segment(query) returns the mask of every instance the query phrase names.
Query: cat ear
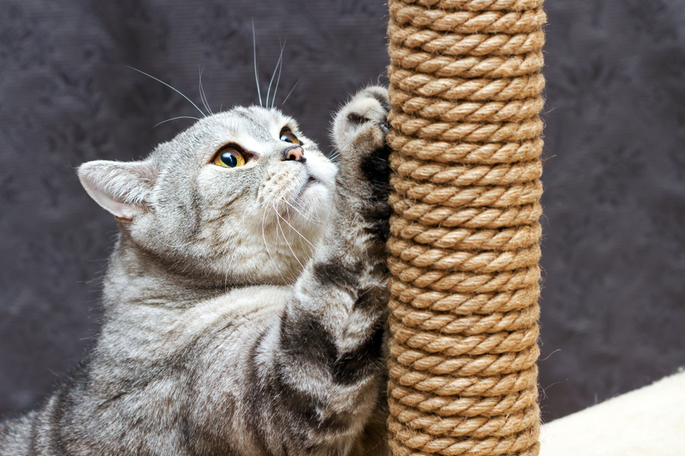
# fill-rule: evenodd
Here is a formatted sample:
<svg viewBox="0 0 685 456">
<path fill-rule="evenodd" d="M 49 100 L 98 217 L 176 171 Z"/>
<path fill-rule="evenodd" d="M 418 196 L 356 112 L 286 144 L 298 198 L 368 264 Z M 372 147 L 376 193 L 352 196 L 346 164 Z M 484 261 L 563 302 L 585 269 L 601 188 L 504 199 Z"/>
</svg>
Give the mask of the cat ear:
<svg viewBox="0 0 685 456">
<path fill-rule="evenodd" d="M 118 218 L 129 220 L 143 209 L 149 197 L 156 180 L 157 172 L 152 162 L 148 160 L 135 162 L 121 162 L 99 160 L 85 163 L 78 168 L 78 175 L 81 182 L 86 191 L 98 204 Z"/>
</svg>

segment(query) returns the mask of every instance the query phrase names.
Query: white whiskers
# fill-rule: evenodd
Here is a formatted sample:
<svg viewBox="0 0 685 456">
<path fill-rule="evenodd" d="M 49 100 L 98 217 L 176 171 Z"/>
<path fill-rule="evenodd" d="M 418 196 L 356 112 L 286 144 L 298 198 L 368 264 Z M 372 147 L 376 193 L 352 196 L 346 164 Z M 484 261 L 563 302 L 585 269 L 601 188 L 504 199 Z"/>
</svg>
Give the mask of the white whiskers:
<svg viewBox="0 0 685 456">
<path fill-rule="evenodd" d="M 287 95 L 284 100 L 281 104 L 282 107 L 286 102 L 297 86 L 301 80 L 301 76 L 295 83 L 292 88 Z"/>
<path fill-rule="evenodd" d="M 284 221 L 290 225 L 278 212 L 275 207 L 272 207 L 278 218 L 276 219 L 278 228 L 281 235 L 282 235 L 283 239 L 291 252 L 293 256 L 301 267 L 304 270 L 304 266 L 297 256 L 292 248 L 291 244 L 289 243 L 281 225 L 280 220 Z"/>
<path fill-rule="evenodd" d="M 296 212 L 304 219 L 308 222 L 310 222 L 316 225 L 321 225 L 322 223 L 321 221 L 311 216 L 307 215 L 302 212 L 295 206 L 287 201 L 286 199 L 279 195 L 275 195 Z"/>
<path fill-rule="evenodd" d="M 156 124 L 152 127 L 154 128 L 160 125 L 174 120 L 183 119 L 192 119 L 197 121 L 201 120 L 199 118 L 191 116 L 178 116 L 163 121 Z"/>
<path fill-rule="evenodd" d="M 282 220 L 305 241 L 312 247 L 315 248 L 314 244 L 312 243 L 294 227 L 282 216 L 276 211 L 277 216 Z M 279 225 L 280 227 L 280 223 L 279 221 Z"/>
<path fill-rule="evenodd" d="M 286 280 L 278 264 L 272 255 L 268 246 L 268 243 L 266 239 L 265 230 L 265 223 L 266 213 L 267 207 L 263 208 L 262 224 L 261 222 L 262 232 L 262 237 L 264 244 L 266 250 L 268 255 L 279 274 L 284 281 Z"/>
<path fill-rule="evenodd" d="M 263 107 L 262 97 L 261 96 L 261 92 L 258 75 L 257 59 L 256 46 L 256 35 L 254 23 L 254 18 L 252 21 L 253 43 L 253 53 L 254 69 L 255 79 L 258 95 L 260 106 Z"/>
<path fill-rule="evenodd" d="M 212 115 L 214 114 L 210 106 L 209 105 L 207 97 L 203 87 L 202 80 L 203 69 L 199 69 L 199 92 L 202 103 L 208 113 Z"/>
<path fill-rule="evenodd" d="M 280 80 L 282 68 L 282 61 L 285 44 L 285 42 L 281 47 L 280 55 L 273 72 L 270 80 L 266 97 L 267 108 L 273 108 L 275 105 L 275 100 L 278 87 Z M 278 70 L 278 77 L 274 91 L 273 99 L 270 106 L 269 101 L 272 84 Z"/>
<path fill-rule="evenodd" d="M 173 90 L 180 95 L 185 99 L 202 114 L 202 117 L 207 117 L 207 114 L 200 109 L 193 101 L 184 94 L 174 87 L 167 83 L 143 71 L 130 66 L 127 67 L 150 78 L 160 83 Z"/>
<path fill-rule="evenodd" d="M 253 50 L 254 74 L 258 97 L 260 106 L 268 109 L 272 109 L 276 107 L 276 100 L 278 89 L 279 89 L 283 66 L 283 58 L 286 41 L 281 44 L 280 54 L 271 76 L 269 83 L 265 102 L 262 98 L 258 71 L 256 45 L 256 33 L 253 18 L 252 22 Z M 284 99 L 280 106 L 284 105 L 299 83 L 301 79 L 301 76 L 295 83 Z M 275 86 L 273 86 L 274 78 L 276 81 Z M 272 85 L 273 87 L 273 95 L 271 95 Z"/>
</svg>

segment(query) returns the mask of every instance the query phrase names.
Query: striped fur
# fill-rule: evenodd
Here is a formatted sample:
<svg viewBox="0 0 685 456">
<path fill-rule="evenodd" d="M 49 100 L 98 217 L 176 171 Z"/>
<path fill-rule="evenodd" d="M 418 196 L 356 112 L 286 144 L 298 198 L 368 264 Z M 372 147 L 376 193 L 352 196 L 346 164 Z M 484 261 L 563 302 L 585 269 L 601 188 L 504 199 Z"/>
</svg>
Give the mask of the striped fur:
<svg viewBox="0 0 685 456">
<path fill-rule="evenodd" d="M 145 160 L 126 164 L 100 161 L 83 164 L 78 173 L 89 194 L 120 220 L 120 235 L 104 283 L 105 316 L 97 345 L 86 361 L 36 411 L 0 423 L 0 455 L 280 455 L 386 455 L 384 339 L 387 295 L 386 288 L 385 241 L 388 234 L 386 119 L 389 103 L 384 88 L 372 87 L 359 92 L 336 116 L 333 127 L 334 143 L 341 157 L 337 167 L 301 134 L 295 122 L 275 109 L 238 108 L 203 119 L 168 143 L 162 144 Z M 224 144 L 238 144 L 250 156 L 244 168 L 226 169 L 212 165 L 212 157 Z M 283 159 L 287 146 L 277 135 L 285 125 L 303 141 L 305 162 Z"/>
</svg>

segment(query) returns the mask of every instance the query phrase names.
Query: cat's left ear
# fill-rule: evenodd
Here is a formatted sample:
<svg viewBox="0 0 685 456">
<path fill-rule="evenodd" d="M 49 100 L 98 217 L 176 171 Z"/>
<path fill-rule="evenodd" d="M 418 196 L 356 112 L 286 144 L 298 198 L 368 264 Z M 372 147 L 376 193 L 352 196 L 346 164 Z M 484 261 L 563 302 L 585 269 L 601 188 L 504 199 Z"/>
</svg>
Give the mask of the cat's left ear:
<svg viewBox="0 0 685 456">
<path fill-rule="evenodd" d="M 156 169 L 151 160 L 132 162 L 121 162 L 98 160 L 85 163 L 78 168 L 78 176 L 87 193 L 102 207 L 120 219 L 131 220 L 135 215 L 144 211 L 157 177 Z"/>
</svg>

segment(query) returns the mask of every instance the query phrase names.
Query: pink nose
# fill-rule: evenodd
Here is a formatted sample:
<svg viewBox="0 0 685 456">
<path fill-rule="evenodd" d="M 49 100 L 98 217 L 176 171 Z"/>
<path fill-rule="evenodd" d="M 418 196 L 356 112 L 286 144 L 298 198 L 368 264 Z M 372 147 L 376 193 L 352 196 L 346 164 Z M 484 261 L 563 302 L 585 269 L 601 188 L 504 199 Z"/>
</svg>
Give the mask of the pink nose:
<svg viewBox="0 0 685 456">
<path fill-rule="evenodd" d="M 303 155 L 304 152 L 301 146 L 295 146 L 297 147 L 292 147 L 286 150 L 284 154 L 285 155 L 284 160 L 292 160 L 304 163 L 306 160 Z"/>
</svg>

